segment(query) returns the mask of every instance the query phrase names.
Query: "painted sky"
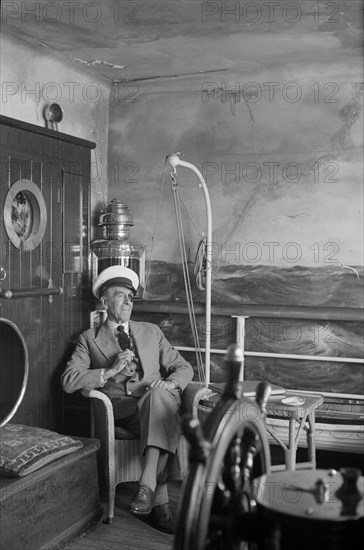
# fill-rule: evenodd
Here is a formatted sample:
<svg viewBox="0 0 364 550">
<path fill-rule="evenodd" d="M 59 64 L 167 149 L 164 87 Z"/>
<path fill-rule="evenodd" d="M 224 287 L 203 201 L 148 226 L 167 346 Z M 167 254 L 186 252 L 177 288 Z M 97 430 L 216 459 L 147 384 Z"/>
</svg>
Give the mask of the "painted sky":
<svg viewBox="0 0 364 550">
<path fill-rule="evenodd" d="M 196 165 L 205 178 L 209 189 L 213 216 L 213 239 L 217 263 L 239 263 L 243 265 L 306 266 L 321 266 L 337 264 L 363 265 L 363 109 L 363 85 L 362 54 L 354 31 L 351 42 L 346 35 L 311 23 L 307 18 L 294 29 L 282 28 L 280 33 L 233 33 L 221 54 L 223 60 L 228 58 L 229 47 L 242 47 L 241 68 L 222 73 L 137 85 L 134 104 L 111 104 L 109 144 L 109 165 L 119 168 L 119 181 L 109 181 L 109 199 L 115 197 L 124 200 L 134 212 L 134 237 L 147 245 L 149 254 L 154 235 L 153 259 L 178 262 L 180 258 L 169 172 L 163 175 L 165 155 L 179 151 L 184 153 L 183 159 Z M 205 228 L 205 210 L 203 196 L 195 175 L 186 168 L 178 168 L 177 179 L 186 210 L 184 214 L 186 242 L 193 259 L 201 235 Z M 257 58 L 265 60 L 258 69 Z"/>
</svg>

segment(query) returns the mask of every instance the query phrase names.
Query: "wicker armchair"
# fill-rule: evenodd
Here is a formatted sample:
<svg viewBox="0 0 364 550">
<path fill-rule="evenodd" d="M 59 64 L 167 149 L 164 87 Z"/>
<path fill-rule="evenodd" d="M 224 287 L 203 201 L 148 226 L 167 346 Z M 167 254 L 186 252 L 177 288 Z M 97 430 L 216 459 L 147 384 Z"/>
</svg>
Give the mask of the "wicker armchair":
<svg viewBox="0 0 364 550">
<path fill-rule="evenodd" d="M 90 433 L 91 437 L 99 439 L 102 445 L 98 454 L 99 471 L 100 477 L 106 486 L 108 503 L 107 516 L 107 523 L 111 525 L 114 515 L 114 506 L 116 486 L 120 483 L 139 480 L 142 472 L 141 462 L 140 441 L 136 436 L 127 430 L 114 425 L 114 418 L 112 404 L 108 397 L 98 390 L 82 390 L 82 396 L 92 399 L 91 410 L 91 426 Z M 212 392 L 207 387 L 197 382 L 191 382 L 182 393 L 182 413 L 190 414 L 197 418 L 198 402 L 207 396 Z M 186 475 L 188 468 L 188 444 L 182 435 L 177 450 L 177 455 L 182 475 Z"/>
</svg>

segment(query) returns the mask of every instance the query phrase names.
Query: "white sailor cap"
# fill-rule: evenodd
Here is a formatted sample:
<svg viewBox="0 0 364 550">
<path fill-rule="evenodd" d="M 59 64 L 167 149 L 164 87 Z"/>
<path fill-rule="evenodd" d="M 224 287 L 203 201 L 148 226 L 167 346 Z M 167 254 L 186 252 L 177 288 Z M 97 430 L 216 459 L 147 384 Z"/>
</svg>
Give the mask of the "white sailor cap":
<svg viewBox="0 0 364 550">
<path fill-rule="evenodd" d="M 113 286 L 123 286 L 133 291 L 134 295 L 136 294 L 139 284 L 139 278 L 135 271 L 128 268 L 117 265 L 113 265 L 103 270 L 97 277 L 93 285 L 92 290 L 95 297 L 99 300 L 103 291 L 107 288 Z"/>
</svg>

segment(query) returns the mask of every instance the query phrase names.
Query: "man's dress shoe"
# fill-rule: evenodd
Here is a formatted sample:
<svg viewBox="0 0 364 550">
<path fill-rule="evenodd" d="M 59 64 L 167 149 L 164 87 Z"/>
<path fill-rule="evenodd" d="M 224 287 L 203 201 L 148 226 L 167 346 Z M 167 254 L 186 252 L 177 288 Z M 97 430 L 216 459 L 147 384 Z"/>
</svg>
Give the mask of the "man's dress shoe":
<svg viewBox="0 0 364 550">
<path fill-rule="evenodd" d="M 175 520 L 169 503 L 164 503 L 166 504 L 161 504 L 156 506 L 152 508 L 151 516 L 152 522 L 155 527 L 161 531 L 172 534 L 175 528 Z"/>
<path fill-rule="evenodd" d="M 154 500 L 155 494 L 153 490 L 148 486 L 140 483 L 137 493 L 132 501 L 129 505 L 129 511 L 134 514 L 141 515 L 148 515 L 152 511 Z"/>
</svg>

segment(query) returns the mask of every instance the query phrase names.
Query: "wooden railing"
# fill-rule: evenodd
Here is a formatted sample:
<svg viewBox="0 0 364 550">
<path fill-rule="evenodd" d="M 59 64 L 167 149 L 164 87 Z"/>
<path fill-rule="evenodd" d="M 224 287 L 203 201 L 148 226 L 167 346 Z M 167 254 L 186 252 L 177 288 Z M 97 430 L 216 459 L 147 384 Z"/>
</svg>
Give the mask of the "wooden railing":
<svg viewBox="0 0 364 550">
<path fill-rule="evenodd" d="M 215 315 L 236 317 L 240 316 L 247 317 L 256 317 L 275 318 L 304 319 L 340 321 L 364 321 L 364 309 L 360 308 L 320 307 L 298 306 L 266 305 L 256 305 L 234 304 L 224 305 L 216 304 L 211 307 L 212 314 Z M 187 304 L 179 302 L 150 301 L 136 300 L 134 303 L 134 311 L 156 313 L 169 313 L 188 314 Z M 203 304 L 199 303 L 194 305 L 195 314 L 204 314 L 205 308 Z"/>
</svg>

